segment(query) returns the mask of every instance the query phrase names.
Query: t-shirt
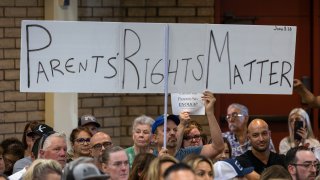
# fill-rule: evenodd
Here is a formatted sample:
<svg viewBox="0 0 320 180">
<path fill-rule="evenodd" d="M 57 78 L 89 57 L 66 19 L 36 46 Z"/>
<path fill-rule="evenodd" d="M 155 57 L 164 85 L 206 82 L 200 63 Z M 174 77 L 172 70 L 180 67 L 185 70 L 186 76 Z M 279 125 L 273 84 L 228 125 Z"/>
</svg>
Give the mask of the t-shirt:
<svg viewBox="0 0 320 180">
<path fill-rule="evenodd" d="M 250 149 L 243 154 L 235 158 L 238 160 L 238 161 L 244 168 L 249 167 L 254 167 L 254 170 L 259 174 L 261 174 L 265 168 L 269 167 L 273 165 L 282 165 L 284 168 L 285 166 L 285 157 L 284 155 L 275 153 L 271 151 L 270 152 L 269 158 L 267 164 L 265 164 L 261 161 L 255 156 L 254 155 Z"/>
<path fill-rule="evenodd" d="M 175 158 L 180 161 L 189 154 L 193 154 L 192 153 L 196 154 L 200 154 L 203 147 L 204 146 L 191 146 L 193 147 L 180 148 L 177 153 L 176 152 Z M 156 156 L 158 156 L 158 151 L 156 150 L 154 150 L 153 154 Z"/>
<path fill-rule="evenodd" d="M 13 174 L 21 170 L 27 166 L 29 166 L 32 162 L 31 156 L 30 158 L 29 156 L 24 158 L 23 158 L 15 162 L 13 169 L 12 175 Z"/>
</svg>

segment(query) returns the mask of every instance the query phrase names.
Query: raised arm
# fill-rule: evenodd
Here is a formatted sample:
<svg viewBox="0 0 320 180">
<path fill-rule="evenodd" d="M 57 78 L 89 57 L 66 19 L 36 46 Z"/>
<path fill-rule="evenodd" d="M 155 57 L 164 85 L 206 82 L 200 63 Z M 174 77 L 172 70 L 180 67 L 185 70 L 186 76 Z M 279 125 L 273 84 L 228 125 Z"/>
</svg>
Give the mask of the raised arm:
<svg viewBox="0 0 320 180">
<path fill-rule="evenodd" d="M 210 133 L 212 140 L 212 144 L 208 144 L 203 146 L 201 153 L 201 155 L 203 155 L 210 158 L 214 158 L 224 150 L 224 144 L 221 130 L 217 121 L 214 114 L 214 104 L 216 100 L 212 92 L 208 91 L 204 91 L 202 98 L 204 102 L 206 111 L 206 113 L 209 125 Z"/>
<path fill-rule="evenodd" d="M 293 87 L 296 92 L 301 96 L 302 100 L 306 103 L 311 107 L 320 107 L 320 96 L 314 96 L 303 84 L 299 79 L 294 79 Z"/>
<path fill-rule="evenodd" d="M 180 112 L 179 118 L 180 120 L 180 124 L 178 125 L 177 134 L 177 141 L 176 152 L 181 148 L 184 134 L 184 130 L 187 124 L 190 120 L 190 117 L 189 112 L 183 111 L 184 112 Z"/>
</svg>

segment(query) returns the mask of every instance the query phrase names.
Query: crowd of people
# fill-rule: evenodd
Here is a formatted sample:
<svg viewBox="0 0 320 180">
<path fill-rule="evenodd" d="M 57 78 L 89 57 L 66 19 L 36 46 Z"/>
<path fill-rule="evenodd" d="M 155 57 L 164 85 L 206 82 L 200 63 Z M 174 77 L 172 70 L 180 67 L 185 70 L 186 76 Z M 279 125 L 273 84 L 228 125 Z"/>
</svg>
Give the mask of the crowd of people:
<svg viewBox="0 0 320 180">
<path fill-rule="evenodd" d="M 125 148 L 113 144 L 111 136 L 99 130 L 100 125 L 93 115 L 84 115 L 79 118 L 78 124 L 69 135 L 70 147 L 68 148 L 66 136 L 63 132 L 58 132 L 48 125 L 35 121 L 28 123 L 25 127 L 22 139 L 10 138 L 3 140 L 0 147 L 0 180 L 4 179 L 17 180 L 21 179 L 28 180 L 48 179 L 52 180 L 61 179 L 65 180 L 100 179 L 123 180 L 176 180 L 181 179 L 200 180 L 215 179 L 219 180 L 236 179 L 247 179 L 251 180 L 264 179 L 291 179 L 296 180 L 319 179 L 318 174 L 320 167 L 315 151 L 320 145 L 313 133 L 308 113 L 303 108 L 295 108 L 288 114 L 288 136 L 283 138 L 280 143 L 278 153 L 272 141 L 269 126 L 265 120 L 257 118 L 249 122 L 249 110 L 245 105 L 234 103 L 227 108 L 226 120 L 229 130 L 222 133 L 214 113 L 215 98 L 212 92 L 206 91 L 202 95 L 210 134 L 205 134 L 200 124 L 191 119 L 188 112 L 182 112 L 178 115 L 160 115 L 154 119 L 146 115 L 142 115 L 134 119 L 132 125 L 132 135 L 133 145 Z M 310 101 L 311 93 L 304 93 L 304 87 L 297 79 L 294 86 L 302 97 L 309 97 L 308 101 L 315 107 L 319 99 Z M 298 129 L 296 126 L 298 121 L 301 125 Z M 167 121 L 165 130 L 165 118 Z"/>
</svg>

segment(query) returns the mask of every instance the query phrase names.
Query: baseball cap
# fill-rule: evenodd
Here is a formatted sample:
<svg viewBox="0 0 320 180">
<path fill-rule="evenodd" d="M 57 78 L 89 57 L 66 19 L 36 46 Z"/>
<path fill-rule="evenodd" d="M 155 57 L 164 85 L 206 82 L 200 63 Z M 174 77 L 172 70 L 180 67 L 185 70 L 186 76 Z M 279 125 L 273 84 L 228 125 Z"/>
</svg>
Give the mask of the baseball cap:
<svg viewBox="0 0 320 180">
<path fill-rule="evenodd" d="M 88 157 L 81 157 L 69 163 L 64 169 L 63 173 L 62 180 L 105 180 L 110 178 L 110 176 L 106 174 L 102 174 L 99 170 L 93 163 L 93 159 Z"/>
<path fill-rule="evenodd" d="M 154 135 L 154 133 L 158 126 L 160 126 L 164 124 L 164 115 L 162 115 L 158 116 L 155 120 L 155 121 L 152 126 L 152 132 Z M 180 125 L 178 124 L 180 123 L 179 116 L 175 115 L 167 115 L 167 120 L 171 120 L 175 122 L 176 125 Z"/>
<path fill-rule="evenodd" d="M 37 135 L 41 137 L 44 135 L 49 134 L 51 132 L 53 132 L 53 128 L 45 124 L 40 124 L 36 126 L 32 129 L 33 130 L 26 135 L 28 136 L 32 136 Z"/>
<path fill-rule="evenodd" d="M 95 126 L 99 128 L 101 126 L 97 121 L 95 117 L 91 115 L 84 115 L 80 117 L 78 125 L 81 126 L 83 126 L 90 123 L 94 124 Z"/>
<path fill-rule="evenodd" d="M 236 177 L 242 177 L 252 172 L 253 172 L 254 168 L 253 167 L 249 167 L 245 168 L 241 166 L 239 162 L 235 159 L 225 159 L 227 160 L 217 161 L 214 165 L 214 179 L 221 180 L 227 180 Z"/>
</svg>

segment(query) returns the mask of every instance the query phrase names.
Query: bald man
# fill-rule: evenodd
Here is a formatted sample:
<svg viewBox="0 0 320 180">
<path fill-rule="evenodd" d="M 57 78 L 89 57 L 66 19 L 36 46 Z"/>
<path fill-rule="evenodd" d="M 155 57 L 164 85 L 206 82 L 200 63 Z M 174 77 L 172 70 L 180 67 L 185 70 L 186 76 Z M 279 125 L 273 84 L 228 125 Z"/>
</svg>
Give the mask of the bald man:
<svg viewBox="0 0 320 180">
<path fill-rule="evenodd" d="M 252 149 L 247 151 L 243 154 L 240 156 L 236 157 L 236 158 L 243 167 L 254 167 L 254 171 L 258 174 L 255 175 L 259 176 L 265 168 L 266 168 L 273 165 L 281 165 L 285 168 L 285 162 L 284 164 L 285 156 L 270 151 L 269 146 L 271 137 L 271 133 L 269 129 L 268 125 L 264 120 L 260 119 L 255 119 L 249 124 L 248 129 L 248 139 L 250 140 L 252 147 Z"/>
<path fill-rule="evenodd" d="M 90 144 L 91 148 L 90 149 L 90 153 L 93 158 L 96 165 L 100 170 L 101 168 L 101 164 L 99 160 L 101 158 L 99 158 L 103 153 L 106 149 L 111 148 L 113 145 L 111 137 L 107 134 L 103 132 L 98 132 L 92 136 L 90 140 Z"/>
</svg>

